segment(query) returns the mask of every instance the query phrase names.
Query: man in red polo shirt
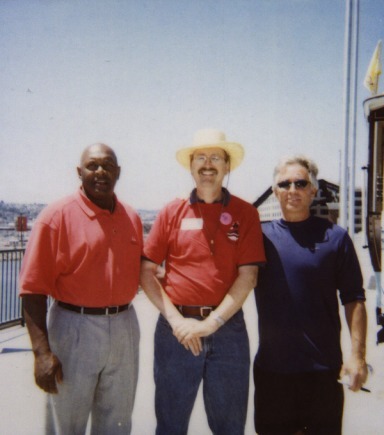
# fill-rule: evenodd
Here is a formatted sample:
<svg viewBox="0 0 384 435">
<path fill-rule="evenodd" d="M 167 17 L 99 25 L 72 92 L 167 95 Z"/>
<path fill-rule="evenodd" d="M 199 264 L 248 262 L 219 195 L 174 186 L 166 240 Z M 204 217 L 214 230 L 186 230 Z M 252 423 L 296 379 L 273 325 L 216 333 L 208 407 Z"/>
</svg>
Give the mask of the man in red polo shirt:
<svg viewBox="0 0 384 435">
<path fill-rule="evenodd" d="M 216 130 L 210 129 L 197 132 L 193 146 L 180 150 L 177 154 L 177 159 L 193 176 L 196 186 L 188 199 L 171 201 L 159 214 L 149 235 L 145 246 L 142 267 L 142 286 L 151 300 L 161 312 L 155 332 L 155 404 L 157 420 L 157 435 L 179 435 L 187 433 L 189 420 L 199 386 L 203 379 L 204 401 L 210 427 L 213 433 L 223 435 L 243 435 L 245 426 L 249 383 L 250 358 L 248 337 L 241 308 L 244 301 L 257 281 L 258 264 L 265 261 L 258 212 L 254 207 L 229 193 L 222 185 L 226 175 L 241 163 L 244 151 L 240 144 L 227 142 L 223 133 Z M 157 277 L 158 266 L 165 260 L 165 277 L 160 281 Z"/>
<path fill-rule="evenodd" d="M 35 358 L 35 379 L 38 386 L 48 393 L 48 406 L 46 434 L 84 434 L 90 412 L 92 416 L 92 433 L 109 434 L 130 434 L 132 413 L 138 376 L 138 358 L 139 328 L 134 308 L 130 303 L 136 294 L 139 282 L 140 258 L 142 251 L 142 226 L 139 218 L 132 208 L 119 202 L 114 193 L 115 184 L 121 172 L 114 151 L 105 144 L 94 144 L 84 150 L 78 170 L 82 185 L 76 193 L 45 208 L 34 225 L 23 262 L 20 277 L 20 293 L 23 298 L 24 312 Z M 54 298 L 46 321 L 47 296 Z"/>
</svg>

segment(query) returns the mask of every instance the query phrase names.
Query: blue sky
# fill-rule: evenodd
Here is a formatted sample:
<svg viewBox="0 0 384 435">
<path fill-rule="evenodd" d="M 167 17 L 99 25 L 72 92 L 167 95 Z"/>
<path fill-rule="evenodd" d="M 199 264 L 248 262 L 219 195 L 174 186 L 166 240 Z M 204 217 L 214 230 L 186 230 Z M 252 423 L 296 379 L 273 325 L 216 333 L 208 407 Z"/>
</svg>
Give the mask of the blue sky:
<svg viewBox="0 0 384 435">
<path fill-rule="evenodd" d="M 0 0 L 0 99 L 2 109 L 0 113 L 0 200 L 16 202 L 49 202 L 73 192 L 79 184 L 75 169 L 85 145 L 101 141 L 111 145 L 117 153 L 123 171 L 117 186 L 118 197 L 138 208 L 159 208 L 176 196 L 185 196 L 193 186 L 191 177 L 175 160 L 176 149 L 191 144 L 195 130 L 212 127 L 225 131 L 228 140 L 242 142 L 246 152 L 244 163 L 230 175 L 230 191 L 252 202 L 270 185 L 273 167 L 283 154 L 305 153 L 319 164 L 320 177 L 339 183 L 340 153 L 343 146 L 343 101 L 345 10 L 345 0 L 157 0 Z M 367 127 L 362 108 L 363 100 L 371 96 L 362 84 L 372 54 L 379 39 L 383 39 L 384 2 L 380 0 L 360 0 L 356 177 L 359 185 L 361 178 L 360 167 L 367 163 Z"/>
</svg>

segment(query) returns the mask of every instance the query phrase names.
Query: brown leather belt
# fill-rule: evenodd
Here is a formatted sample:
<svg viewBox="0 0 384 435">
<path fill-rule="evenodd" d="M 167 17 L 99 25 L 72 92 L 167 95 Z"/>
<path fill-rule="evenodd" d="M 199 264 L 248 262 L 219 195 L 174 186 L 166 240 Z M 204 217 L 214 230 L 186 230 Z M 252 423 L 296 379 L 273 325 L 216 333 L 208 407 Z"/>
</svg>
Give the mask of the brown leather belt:
<svg viewBox="0 0 384 435">
<path fill-rule="evenodd" d="M 208 317 L 211 312 L 217 308 L 217 306 L 191 306 L 179 305 L 175 304 L 176 308 L 178 309 L 181 314 L 189 316 L 197 316 L 205 318 Z"/>
<path fill-rule="evenodd" d="M 82 307 L 63 302 L 58 301 L 58 305 L 63 308 L 72 311 L 82 314 L 93 315 L 111 315 L 119 313 L 123 311 L 127 310 L 130 304 L 120 305 L 121 306 L 99 307 Z"/>
</svg>

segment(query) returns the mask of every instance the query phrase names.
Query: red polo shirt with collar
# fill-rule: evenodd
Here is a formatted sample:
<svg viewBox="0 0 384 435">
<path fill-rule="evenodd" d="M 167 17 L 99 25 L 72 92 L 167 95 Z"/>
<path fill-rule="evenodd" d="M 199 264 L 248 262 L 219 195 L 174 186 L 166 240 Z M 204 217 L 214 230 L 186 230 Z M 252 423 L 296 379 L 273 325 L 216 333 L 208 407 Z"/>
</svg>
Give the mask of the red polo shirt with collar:
<svg viewBox="0 0 384 435">
<path fill-rule="evenodd" d="M 265 263 L 265 258 L 262 235 L 258 212 L 255 207 L 241 199 L 226 192 L 226 200 L 224 204 L 220 203 L 208 204 L 196 201 L 192 192 L 191 199 L 185 200 L 178 199 L 168 204 L 159 214 L 146 241 L 144 251 L 144 257 L 159 265 L 165 260 L 166 273 L 162 283 L 165 291 L 173 303 L 183 305 L 219 305 L 238 275 L 238 268 L 244 265 Z"/>
<path fill-rule="evenodd" d="M 130 206 L 124 205 L 116 199 L 115 212 L 101 209 L 89 200 L 80 188 L 75 194 L 50 205 L 43 210 L 34 224 L 23 261 L 19 279 L 20 295 L 33 294 L 49 295 L 58 300 L 79 306 L 98 307 L 122 305 L 131 301 L 137 292 L 139 283 L 140 265 L 143 243 L 141 222 L 139 216 Z"/>
</svg>

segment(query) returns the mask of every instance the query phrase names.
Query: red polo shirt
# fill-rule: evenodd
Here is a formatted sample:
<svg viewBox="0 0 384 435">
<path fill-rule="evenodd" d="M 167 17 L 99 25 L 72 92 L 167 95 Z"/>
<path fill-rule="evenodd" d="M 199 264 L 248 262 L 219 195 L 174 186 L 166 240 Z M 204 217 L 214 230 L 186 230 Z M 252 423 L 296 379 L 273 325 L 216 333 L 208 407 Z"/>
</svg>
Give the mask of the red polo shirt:
<svg viewBox="0 0 384 435">
<path fill-rule="evenodd" d="M 100 209 L 87 198 L 81 188 L 76 194 L 48 206 L 42 211 L 33 227 L 20 272 L 20 294 L 40 294 L 49 295 L 58 300 L 80 306 L 95 307 L 122 305 L 131 301 L 138 290 L 140 267 L 140 258 L 142 251 L 142 226 L 139 216 L 132 208 L 117 201 L 113 214 L 106 210 Z"/>
<path fill-rule="evenodd" d="M 226 190 L 228 198 L 224 206 L 220 203 L 208 204 L 197 202 L 193 200 L 176 200 L 167 205 L 159 214 L 145 243 L 144 256 L 157 264 L 161 264 L 165 259 L 166 274 L 163 282 L 164 288 L 173 303 L 184 305 L 218 305 L 222 300 L 238 276 L 238 268 L 243 265 L 265 263 L 265 258 L 262 235 L 258 213 L 253 206 L 237 197 L 231 196 Z M 213 255 L 210 246 L 212 238 L 214 242 Z"/>
</svg>

